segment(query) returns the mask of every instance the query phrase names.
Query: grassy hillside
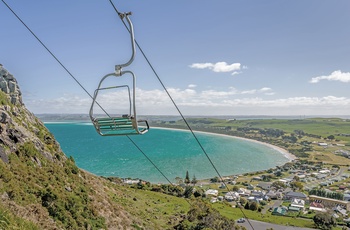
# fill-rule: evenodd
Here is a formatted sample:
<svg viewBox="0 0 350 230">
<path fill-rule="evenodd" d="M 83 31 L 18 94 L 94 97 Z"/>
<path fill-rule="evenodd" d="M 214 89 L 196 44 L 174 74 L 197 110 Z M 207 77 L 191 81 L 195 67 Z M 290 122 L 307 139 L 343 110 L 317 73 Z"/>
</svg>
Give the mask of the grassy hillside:
<svg viewBox="0 0 350 230">
<path fill-rule="evenodd" d="M 0 229 L 21 229 L 25 230 L 48 229 L 163 229 L 196 229 L 200 228 L 213 229 L 233 229 L 234 221 L 227 219 L 209 205 L 203 202 L 201 198 L 195 199 L 187 199 L 183 198 L 185 190 L 178 186 L 171 185 L 173 195 L 167 195 L 163 188 L 169 185 L 156 186 L 157 191 L 153 191 L 140 182 L 136 187 L 123 184 L 120 179 L 98 177 L 80 169 L 76 165 L 72 157 L 67 158 L 61 150 L 60 146 L 41 121 L 26 109 L 22 103 L 12 104 L 8 95 L 0 91 L 0 225 Z"/>
<path fill-rule="evenodd" d="M 59 145 L 43 124 L 21 105 L 11 105 L 6 94 L 0 91 L 0 114 L 2 118 L 0 124 L 0 200 L 0 229 L 166 229 L 179 223 L 184 218 L 179 218 L 189 210 L 189 205 L 184 199 L 159 193 L 148 191 L 136 190 L 110 180 L 92 175 L 79 169 L 76 165 L 73 158 L 67 158 L 61 150 Z"/>
</svg>

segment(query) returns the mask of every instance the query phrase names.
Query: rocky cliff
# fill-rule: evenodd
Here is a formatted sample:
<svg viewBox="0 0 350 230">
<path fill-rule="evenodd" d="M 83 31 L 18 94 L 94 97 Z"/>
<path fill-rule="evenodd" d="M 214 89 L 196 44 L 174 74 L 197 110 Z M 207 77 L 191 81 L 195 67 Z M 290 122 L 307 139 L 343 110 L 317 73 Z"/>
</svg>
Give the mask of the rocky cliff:
<svg viewBox="0 0 350 230">
<path fill-rule="evenodd" d="M 56 142 L 51 134 L 47 131 L 42 122 L 26 109 L 22 101 L 21 91 L 20 90 L 16 80 L 12 74 L 10 74 L 0 63 L 0 88 L 2 92 L 0 96 L 1 101 L 0 112 L 0 157 L 4 163 L 9 163 L 9 155 L 12 153 L 17 151 L 17 147 L 27 142 L 31 142 L 45 158 L 53 162 L 57 162 L 57 153 L 53 154 L 47 147 L 48 145 L 55 146 L 56 151 L 60 152 L 59 146 Z M 36 162 L 40 167 L 40 162 L 37 158 L 33 157 L 33 162 Z M 65 159 L 64 154 L 60 153 L 62 159 Z"/>
<path fill-rule="evenodd" d="M 3 66 L 4 65 L 0 64 L 0 88 L 9 98 L 12 104 L 18 104 L 22 105 L 23 104 L 20 90 L 16 80 L 13 75 L 8 72 Z"/>
</svg>

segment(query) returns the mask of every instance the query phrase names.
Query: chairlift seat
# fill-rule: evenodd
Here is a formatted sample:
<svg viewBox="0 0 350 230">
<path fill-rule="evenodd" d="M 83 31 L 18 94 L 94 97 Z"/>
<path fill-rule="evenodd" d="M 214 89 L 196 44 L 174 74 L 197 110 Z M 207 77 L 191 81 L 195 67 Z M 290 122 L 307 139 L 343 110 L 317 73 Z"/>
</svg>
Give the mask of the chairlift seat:
<svg viewBox="0 0 350 230">
<path fill-rule="evenodd" d="M 133 26 L 129 17 L 130 13 L 120 14 L 122 18 L 126 18 L 130 28 L 130 36 L 132 48 L 132 54 L 128 62 L 115 66 L 115 72 L 106 75 L 101 79 L 97 89 L 96 89 L 93 97 L 91 98 L 93 99 L 89 114 L 92 122 L 96 130 L 100 135 L 105 136 L 125 135 L 142 134 L 146 133 L 149 129 L 148 121 L 144 120 L 137 120 L 135 100 L 136 94 L 136 77 L 132 71 L 123 71 L 122 68 L 129 66 L 133 62 L 135 54 L 135 43 Z M 106 110 L 97 102 L 98 95 L 100 91 L 111 90 L 115 90 L 121 88 L 126 88 L 129 100 L 129 110 L 128 114 L 119 116 L 110 116 Z M 117 79 L 121 78 L 126 73 L 130 74 L 132 78 L 132 95 L 131 97 L 129 85 L 117 85 L 106 87 L 102 87 L 102 84 L 107 78 L 114 77 Z M 101 109 L 108 116 L 103 118 L 99 117 L 95 117 L 94 112 L 94 106 L 99 106 Z M 140 127 L 138 123 L 144 123 L 144 125 Z"/>
<path fill-rule="evenodd" d="M 100 135 L 105 136 L 124 135 L 143 134 L 147 132 L 149 128 L 148 123 L 147 121 L 143 120 L 136 121 L 134 117 L 129 117 L 124 116 L 120 117 L 116 117 L 96 118 L 93 121 L 93 122 L 96 129 Z M 140 122 L 144 122 L 146 126 L 144 127 L 140 127 L 136 124 Z"/>
</svg>

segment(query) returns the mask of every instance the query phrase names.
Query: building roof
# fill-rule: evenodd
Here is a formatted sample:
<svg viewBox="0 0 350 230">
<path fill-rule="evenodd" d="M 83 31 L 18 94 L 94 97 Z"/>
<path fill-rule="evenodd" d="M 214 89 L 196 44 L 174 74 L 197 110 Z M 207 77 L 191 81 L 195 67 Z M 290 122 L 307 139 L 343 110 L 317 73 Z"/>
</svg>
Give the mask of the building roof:
<svg viewBox="0 0 350 230">
<path fill-rule="evenodd" d="M 305 193 L 291 191 L 287 193 L 286 194 L 287 197 L 296 198 L 306 199 L 307 197 L 307 195 L 303 194 Z"/>
<path fill-rule="evenodd" d="M 205 192 L 206 195 L 210 195 L 217 196 L 218 194 L 218 190 L 212 189 L 210 189 L 206 191 Z"/>
<path fill-rule="evenodd" d="M 275 215 L 285 215 L 287 211 L 287 210 L 281 207 L 277 207 L 273 209 L 272 214 Z"/>
<path fill-rule="evenodd" d="M 296 207 L 304 207 L 305 205 L 305 201 L 301 199 L 298 199 L 294 198 L 291 203 L 291 206 Z"/>
</svg>

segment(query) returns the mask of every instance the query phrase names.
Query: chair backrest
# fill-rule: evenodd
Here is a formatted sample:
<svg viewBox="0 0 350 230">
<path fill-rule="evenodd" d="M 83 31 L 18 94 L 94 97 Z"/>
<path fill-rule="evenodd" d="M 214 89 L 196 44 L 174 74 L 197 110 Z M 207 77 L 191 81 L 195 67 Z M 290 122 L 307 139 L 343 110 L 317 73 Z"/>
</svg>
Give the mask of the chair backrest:
<svg viewBox="0 0 350 230">
<path fill-rule="evenodd" d="M 128 135 L 143 134 L 147 132 L 149 128 L 148 122 L 144 120 L 136 121 L 135 118 L 131 117 L 121 116 L 123 117 L 112 117 L 100 118 L 96 118 L 92 121 L 98 133 L 103 136 Z M 145 122 L 146 127 L 139 127 L 138 123 L 142 123 L 140 122 Z"/>
</svg>

